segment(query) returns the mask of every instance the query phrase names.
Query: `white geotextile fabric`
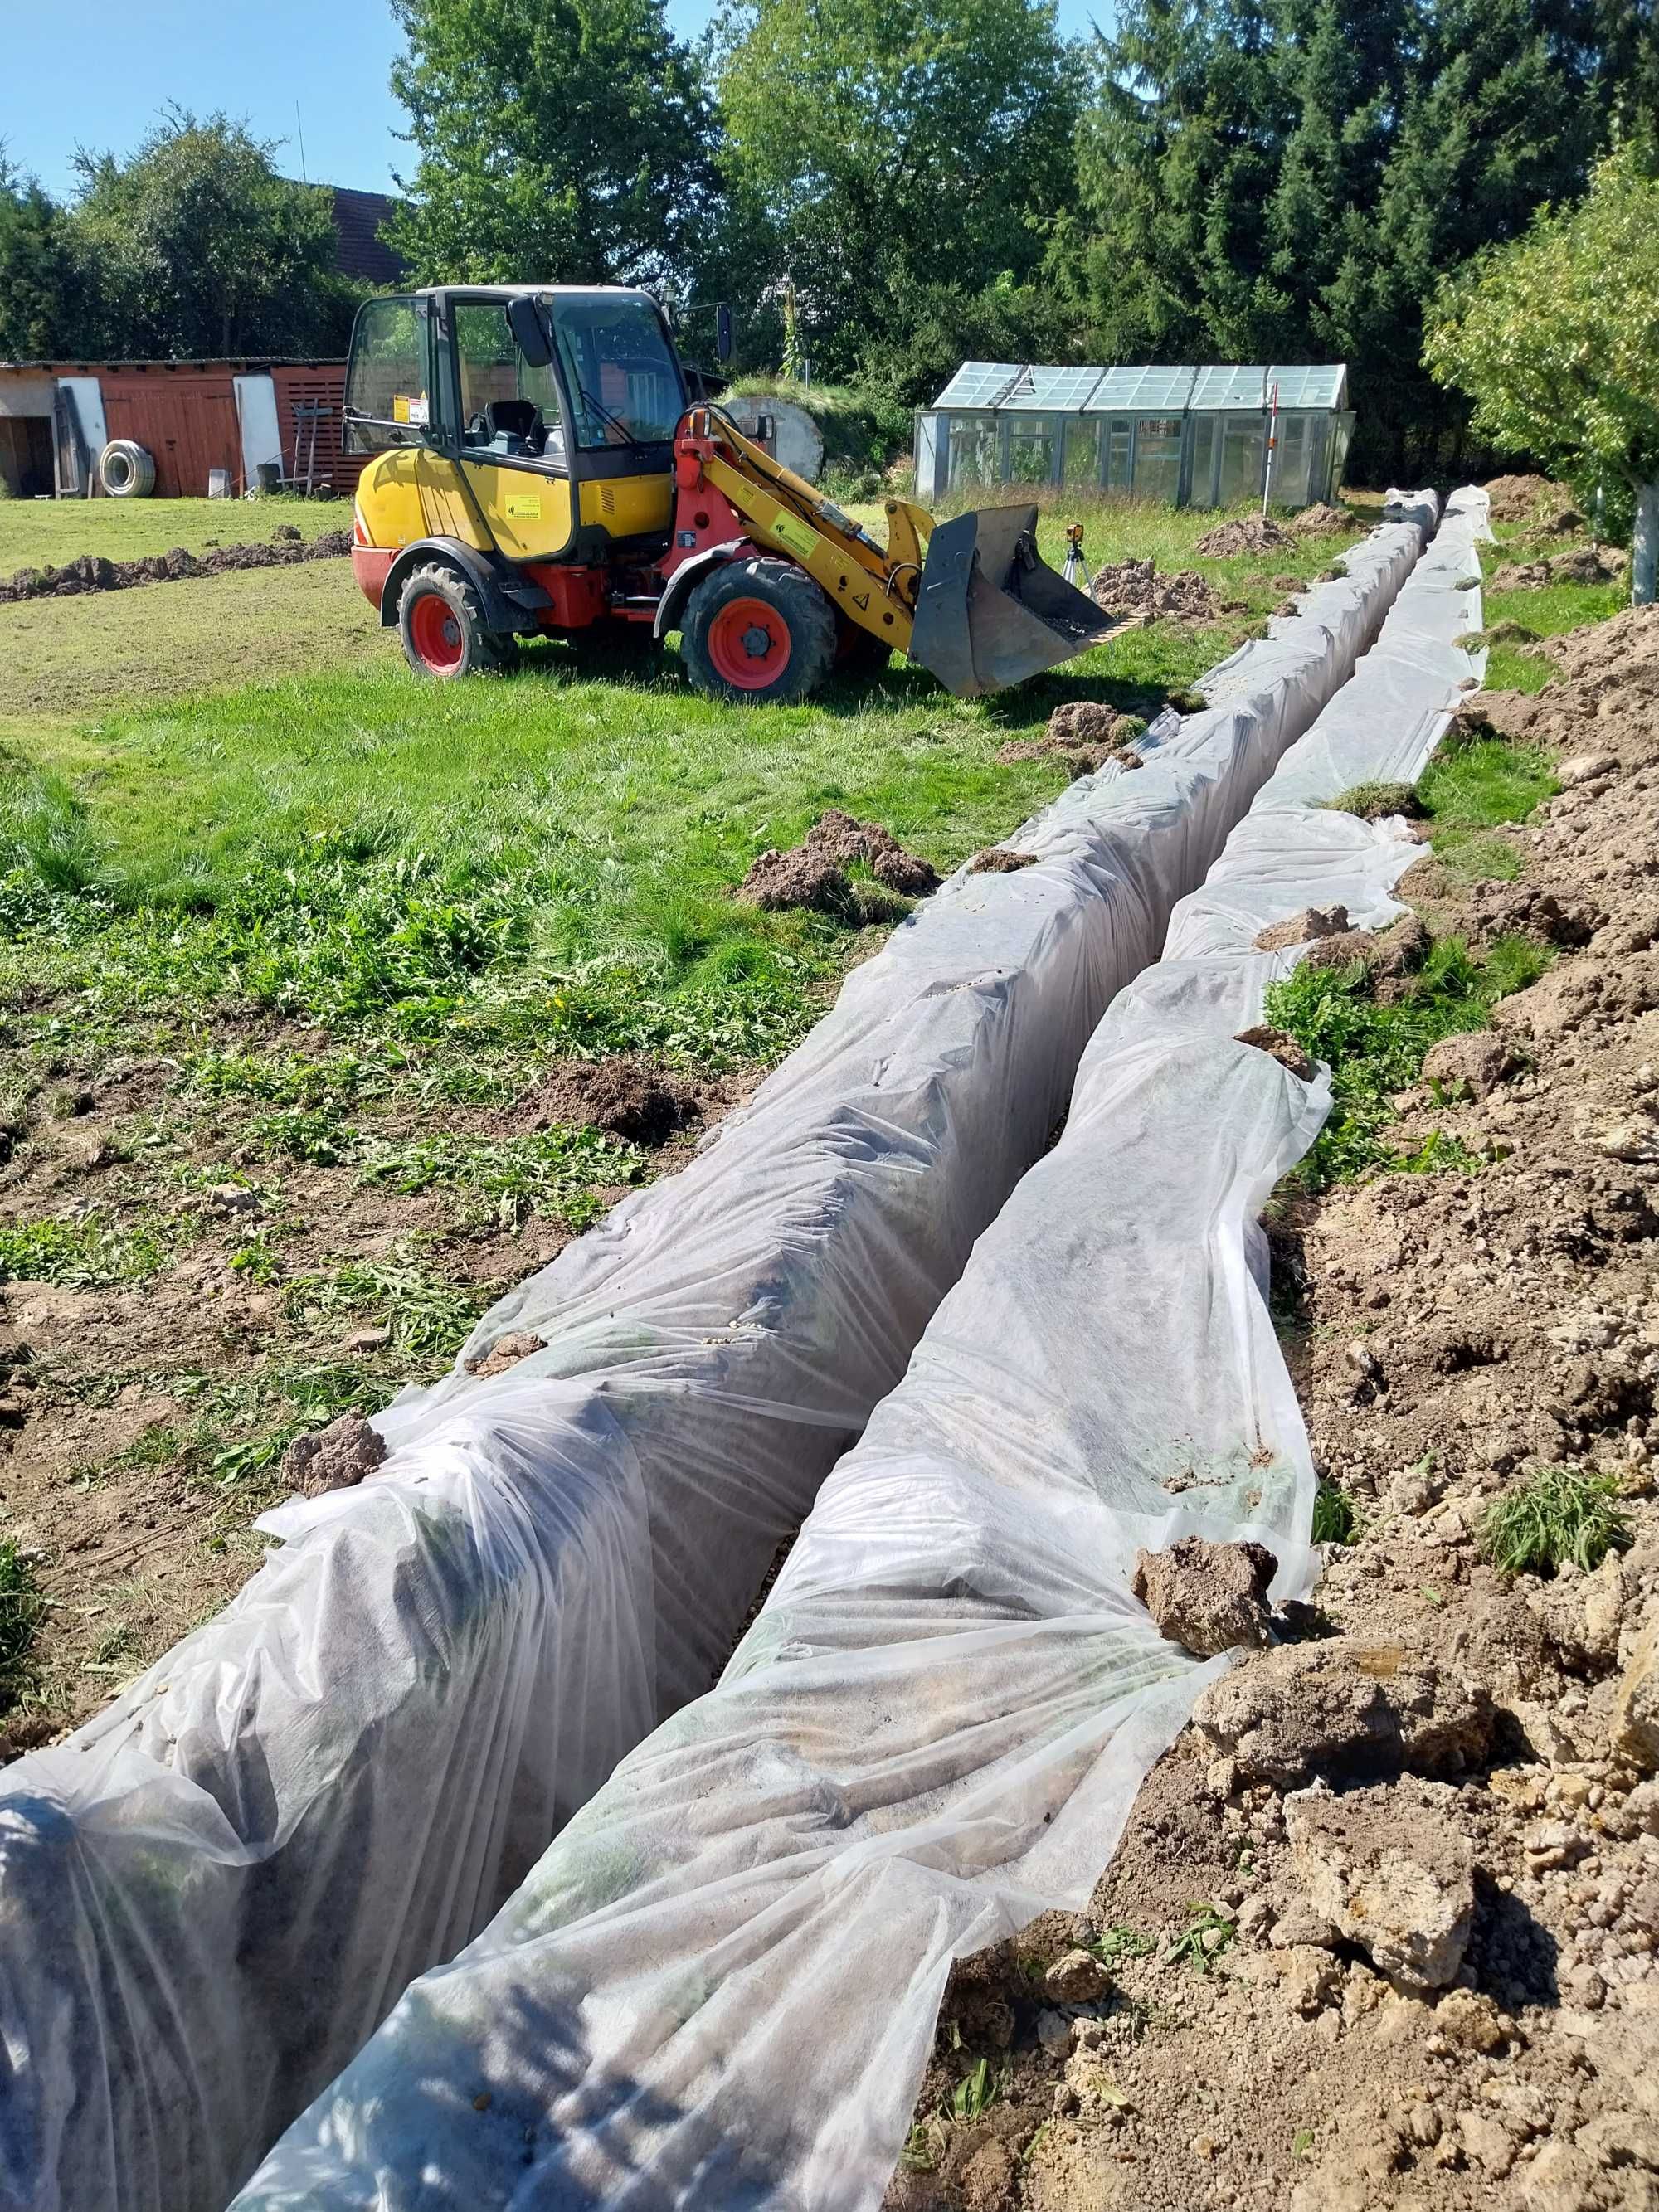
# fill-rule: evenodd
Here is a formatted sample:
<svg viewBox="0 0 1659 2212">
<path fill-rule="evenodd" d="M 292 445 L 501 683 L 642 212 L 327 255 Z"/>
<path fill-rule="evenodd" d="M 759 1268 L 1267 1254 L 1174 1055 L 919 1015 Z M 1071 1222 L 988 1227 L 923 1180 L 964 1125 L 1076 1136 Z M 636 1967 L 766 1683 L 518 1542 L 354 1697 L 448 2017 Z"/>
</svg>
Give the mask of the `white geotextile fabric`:
<svg viewBox="0 0 1659 2212">
<path fill-rule="evenodd" d="M 824 1484 L 769 1598 L 715 1690 L 658 1729 L 570 1824 L 477 1942 L 414 1984 L 370 2044 L 275 2148 L 234 2212 L 874 2212 L 905 2137 L 951 1960 L 1018 1929 L 1041 1909 L 1085 1905 L 1147 1769 L 1218 1668 L 1162 1640 L 1128 1591 L 1135 1553 L 1189 1534 L 1265 1541 L 1279 1557 L 1276 1595 L 1306 1595 L 1317 1569 L 1309 1539 L 1314 1478 L 1301 1417 L 1268 1316 L 1261 1201 L 1316 1136 L 1330 1102 L 1327 1072 L 1306 1084 L 1235 1035 L 1261 1018 L 1263 992 L 1299 955 L 1253 951 L 1257 931 L 1324 895 L 1334 822 L 1301 803 L 1310 872 L 1298 882 L 1286 823 L 1250 878 L 1245 823 L 1224 857 L 1231 944 L 1150 969 L 1119 995 L 1085 1051 L 1061 1142 L 1021 1182 L 922 1336 L 906 1375 Z M 1437 735 L 1474 663 L 1424 664 L 1419 636 L 1438 617 L 1426 603 L 1391 618 L 1364 669 L 1391 711 Z M 1387 919 L 1389 885 L 1419 848 L 1395 825 L 1366 826 L 1345 878 L 1358 921 Z M 1349 700 L 1340 693 L 1303 744 L 1348 774 Z M 1439 595 L 1468 557 L 1479 506 L 1463 497 L 1447 522 Z"/>
<path fill-rule="evenodd" d="M 1012 875 L 957 875 L 846 982 L 834 1011 L 679 1176 L 638 1194 L 485 1316 L 470 1349 L 530 1328 L 548 1347 L 487 1382 L 456 1372 L 377 1417 L 392 1455 L 362 1489 L 281 1507 L 260 1524 L 287 1540 L 234 1603 L 63 1746 L 22 1759 L 0 1779 L 0 2045 L 10 2071 L 0 2113 L 0 2206 L 210 2212 L 366 2037 L 411 1978 L 476 1934 L 557 1830 L 657 1720 L 708 1688 L 782 1539 L 902 1367 L 930 1316 L 1065 1106 L 1083 1044 L 1115 990 L 1156 955 L 1174 900 L 1200 880 L 1254 792 L 1354 663 L 1419 553 L 1421 520 L 1383 526 L 1349 556 L 1350 581 L 1327 584 L 1219 672 L 1228 703 L 1148 735 L 1144 768 L 1087 778 L 1009 841 L 1039 862 Z"/>
</svg>

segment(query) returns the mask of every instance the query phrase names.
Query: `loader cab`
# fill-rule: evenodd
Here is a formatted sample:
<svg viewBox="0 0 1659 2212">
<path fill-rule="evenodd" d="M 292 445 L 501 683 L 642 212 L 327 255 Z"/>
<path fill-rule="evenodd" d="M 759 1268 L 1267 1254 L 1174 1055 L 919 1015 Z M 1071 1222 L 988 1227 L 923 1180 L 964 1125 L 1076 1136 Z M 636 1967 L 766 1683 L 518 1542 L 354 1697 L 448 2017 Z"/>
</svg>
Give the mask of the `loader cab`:
<svg viewBox="0 0 1659 2212">
<path fill-rule="evenodd" d="M 672 435 L 688 400 L 684 377 L 661 312 L 647 294 L 620 288 L 452 287 L 372 300 L 357 313 L 345 383 L 345 436 L 351 449 L 375 456 L 360 483 L 359 514 L 370 543 L 392 546 L 425 537 L 452 537 L 520 562 L 588 562 L 651 554 L 667 542 L 672 507 Z"/>
</svg>

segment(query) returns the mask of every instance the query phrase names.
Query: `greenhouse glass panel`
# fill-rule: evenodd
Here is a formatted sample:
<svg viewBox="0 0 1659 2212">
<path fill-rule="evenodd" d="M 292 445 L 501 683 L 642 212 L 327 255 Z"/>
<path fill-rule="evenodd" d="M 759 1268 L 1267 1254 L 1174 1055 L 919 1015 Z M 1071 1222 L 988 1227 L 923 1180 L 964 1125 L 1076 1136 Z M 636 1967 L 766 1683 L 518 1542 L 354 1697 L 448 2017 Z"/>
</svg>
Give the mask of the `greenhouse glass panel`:
<svg viewBox="0 0 1659 2212">
<path fill-rule="evenodd" d="M 1265 415 L 1258 414 L 1248 416 L 1233 416 L 1224 418 L 1218 504 L 1231 506 L 1260 499 L 1266 455 L 1267 425 Z"/>
<path fill-rule="evenodd" d="M 1182 416 L 1143 416 L 1137 424 L 1134 445 L 1133 487 L 1136 496 L 1173 503 L 1178 496 L 1182 435 Z"/>
<path fill-rule="evenodd" d="M 933 404 L 936 409 L 981 409 L 998 405 L 1001 397 L 1023 374 L 1019 364 L 969 362 L 963 363 Z"/>
<path fill-rule="evenodd" d="M 1216 505 L 1215 487 L 1218 425 L 1214 416 L 1206 416 L 1194 418 L 1193 453 L 1188 502 L 1194 507 L 1208 507 Z"/>
<path fill-rule="evenodd" d="M 1079 487 L 1097 487 L 1102 480 L 1102 424 L 1098 417 L 1076 415 L 1064 424 L 1064 451 L 1062 478 L 1066 483 Z"/>
<path fill-rule="evenodd" d="M 1111 421 L 1109 434 L 1109 460 L 1108 489 L 1127 496 L 1131 488 L 1131 466 L 1133 447 L 1133 425 L 1127 418 Z"/>
<path fill-rule="evenodd" d="M 1058 416 L 1016 416 L 1009 419 L 1007 431 L 1007 459 L 1004 481 L 1030 485 L 1048 483 L 1057 478 L 1062 423 Z"/>
<path fill-rule="evenodd" d="M 1277 445 L 1270 487 L 1271 497 L 1278 503 L 1300 507 L 1309 505 L 1310 443 L 1309 439 L 1310 418 L 1304 415 L 1280 416 L 1277 433 Z"/>
<path fill-rule="evenodd" d="M 1005 409 L 1038 411 L 1079 411 L 1087 406 L 1093 392 L 1106 371 L 1099 367 L 1069 368 L 1033 367 L 1026 370 L 1005 398 L 994 404 Z"/>
<path fill-rule="evenodd" d="M 1209 367 L 1198 371 L 1188 405 L 1190 411 L 1224 412 L 1261 408 L 1264 404 L 1264 390 L 1267 374 L 1261 367 Z"/>
<path fill-rule="evenodd" d="M 1197 372 L 1192 367 L 1167 368 L 1115 368 L 1105 373 L 1089 402 L 1091 411 L 1108 413 L 1155 409 L 1164 411 L 1185 410 Z"/>
<path fill-rule="evenodd" d="M 949 458 L 948 484 L 952 489 L 962 484 L 988 485 L 1000 480 L 999 428 L 995 416 L 957 416 L 949 418 Z"/>
</svg>

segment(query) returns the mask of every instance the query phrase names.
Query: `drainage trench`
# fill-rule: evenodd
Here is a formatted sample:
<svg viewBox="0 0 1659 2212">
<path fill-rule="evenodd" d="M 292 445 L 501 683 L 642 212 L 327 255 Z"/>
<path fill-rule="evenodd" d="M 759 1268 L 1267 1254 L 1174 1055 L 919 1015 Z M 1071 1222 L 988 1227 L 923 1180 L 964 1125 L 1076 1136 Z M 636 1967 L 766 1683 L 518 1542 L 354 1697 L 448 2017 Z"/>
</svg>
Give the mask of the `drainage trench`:
<svg viewBox="0 0 1659 2212">
<path fill-rule="evenodd" d="M 1277 1597 L 1311 1589 L 1313 1465 L 1267 1310 L 1261 1205 L 1316 1135 L 1330 1103 L 1327 1073 L 1308 1082 L 1238 1036 L 1305 948 L 1255 951 L 1261 930 L 1333 896 L 1367 927 L 1401 912 L 1390 888 L 1420 851 L 1399 821 L 1363 824 L 1324 804 L 1360 781 L 1419 774 L 1480 664 L 1450 641 L 1480 621 L 1470 592 L 1485 500 L 1462 494 L 1360 670 L 1266 786 L 1198 893 L 1176 912 L 1165 957 L 1120 993 L 1084 1055 L 1063 1139 L 1023 1180 L 924 1333 L 906 1375 L 827 1480 L 770 1596 L 716 1690 L 659 1727 L 566 1829 L 495 1922 L 453 1966 L 417 1982 L 358 2058 L 278 2144 L 234 2212 L 307 2205 L 468 2212 L 524 2202 L 875 2212 L 905 2136 L 950 1965 L 1049 1908 L 1085 1905 L 1146 1773 L 1226 1660 L 1198 1661 L 1160 1638 L 1128 1589 L 1135 1553 L 1189 1534 L 1263 1541 L 1278 1555 Z"/>
<path fill-rule="evenodd" d="M 1420 508 L 1355 547 L 1348 570 L 1205 680 L 1208 709 L 1147 732 L 1142 768 L 1087 778 L 1007 842 L 1037 860 L 1015 874 L 957 875 L 844 986 L 835 1009 L 679 1177 L 641 1193 L 488 1314 L 465 1351 L 530 1329 L 545 1347 L 489 1381 L 456 1372 L 377 1417 L 392 1455 L 362 1488 L 280 1508 L 260 1524 L 286 1540 L 234 1601 L 65 1744 L 17 1761 L 0 1784 L 0 2017 L 9 2048 L 52 2056 L 15 2076 L 0 2130 L 0 2172 L 30 2206 L 218 2207 L 294 2113 L 352 2056 L 411 1979 L 470 1941 L 626 1753 L 707 1686 L 784 1538 L 885 1395 L 984 1231 L 1065 1109 L 1085 1043 L 1114 993 L 1155 957 L 1174 904 L 1201 878 L 1251 799 L 1353 667 L 1414 566 L 1427 518 Z"/>
</svg>

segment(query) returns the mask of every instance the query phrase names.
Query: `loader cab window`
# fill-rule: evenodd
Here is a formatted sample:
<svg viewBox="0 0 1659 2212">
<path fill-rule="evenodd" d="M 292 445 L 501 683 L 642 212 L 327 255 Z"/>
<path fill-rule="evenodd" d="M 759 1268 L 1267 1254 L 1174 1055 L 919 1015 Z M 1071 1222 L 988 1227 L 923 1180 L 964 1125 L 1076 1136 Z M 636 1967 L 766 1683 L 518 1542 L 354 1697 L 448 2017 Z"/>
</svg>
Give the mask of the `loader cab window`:
<svg viewBox="0 0 1659 2212">
<path fill-rule="evenodd" d="M 671 440 L 686 404 L 684 382 L 656 313 L 639 299 L 556 298 L 554 307 L 555 326 L 574 415 L 576 442 L 584 448 Z"/>
<path fill-rule="evenodd" d="M 514 342 L 503 301 L 461 301 L 453 308 L 462 447 L 478 458 L 536 462 L 556 466 L 564 462 L 563 423 L 557 386 L 552 366 L 533 367 L 525 362 Z"/>
</svg>

